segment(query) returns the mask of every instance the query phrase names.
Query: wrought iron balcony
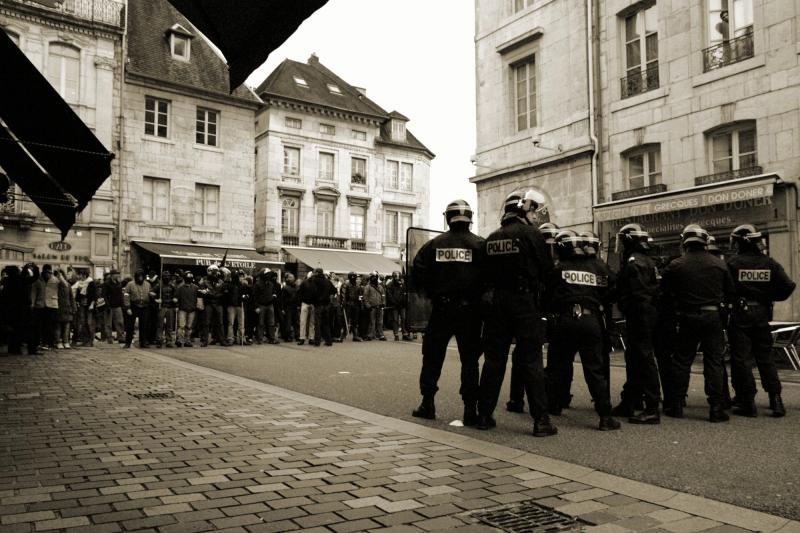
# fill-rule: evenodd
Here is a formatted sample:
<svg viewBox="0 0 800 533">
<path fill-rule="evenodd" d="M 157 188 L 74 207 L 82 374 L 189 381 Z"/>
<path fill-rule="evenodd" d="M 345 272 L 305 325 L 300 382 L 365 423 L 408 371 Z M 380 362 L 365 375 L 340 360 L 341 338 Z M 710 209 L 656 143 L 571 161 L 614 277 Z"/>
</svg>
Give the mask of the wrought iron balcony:
<svg viewBox="0 0 800 533">
<path fill-rule="evenodd" d="M 353 250 L 362 251 L 366 251 L 366 241 L 362 239 L 351 239 L 350 242 L 350 249 Z"/>
<path fill-rule="evenodd" d="M 281 239 L 282 241 L 282 245 L 291 246 L 299 246 L 300 238 L 296 235 L 282 235 Z"/>
<path fill-rule="evenodd" d="M 706 72 L 724 67 L 753 57 L 754 53 L 753 32 L 752 27 L 749 27 L 744 34 L 731 40 L 727 40 L 703 50 L 703 56 L 704 72 Z"/>
<path fill-rule="evenodd" d="M 88 21 L 97 22 L 119 27 L 123 26 L 124 18 L 123 16 L 124 2 L 116 0 L 47 0 L 43 1 L 23 0 L 15 0 L 19 3 L 46 10 L 64 14 Z"/>
<path fill-rule="evenodd" d="M 695 185 L 697 186 L 726 181 L 763 174 L 763 169 L 759 165 L 747 168 L 723 172 L 701 176 L 695 178 Z"/>
<path fill-rule="evenodd" d="M 337 249 L 346 249 L 348 239 L 344 238 L 325 236 L 308 235 L 306 238 L 306 245 L 310 247 Z"/>
<path fill-rule="evenodd" d="M 646 69 L 622 78 L 621 79 L 621 94 L 623 99 L 659 88 L 659 76 L 658 65 L 656 64 Z"/>
<path fill-rule="evenodd" d="M 634 189 L 625 190 L 612 193 L 612 201 L 627 199 L 636 197 L 663 192 L 667 190 L 666 184 L 659 183 Z"/>
</svg>

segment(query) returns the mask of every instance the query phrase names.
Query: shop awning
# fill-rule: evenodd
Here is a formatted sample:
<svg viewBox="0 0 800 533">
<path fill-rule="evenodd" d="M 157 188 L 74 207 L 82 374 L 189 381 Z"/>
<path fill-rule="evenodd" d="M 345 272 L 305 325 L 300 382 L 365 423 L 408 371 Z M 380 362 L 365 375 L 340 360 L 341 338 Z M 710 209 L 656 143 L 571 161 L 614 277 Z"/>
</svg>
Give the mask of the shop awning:
<svg viewBox="0 0 800 533">
<path fill-rule="evenodd" d="M 167 0 L 180 12 L 200 31 L 221 50 L 227 61 L 229 69 L 231 91 L 241 85 L 250 74 L 268 58 L 269 54 L 293 34 L 303 21 L 325 4 L 329 0 L 239 0 L 235 2 L 228 0 Z"/>
<path fill-rule="evenodd" d="M 230 268 L 244 269 L 283 266 L 283 263 L 271 261 L 253 249 L 227 248 L 156 242 L 132 241 L 139 247 L 160 257 L 164 265 L 209 266 L 213 264 L 220 264 L 225 256 L 225 265 Z"/>
<path fill-rule="evenodd" d="M 609 202 L 595 206 L 594 217 L 597 222 L 625 219 L 681 210 L 698 209 L 715 205 L 746 201 L 773 196 L 774 186 L 780 180 L 776 174 L 765 174 L 659 193 L 628 199 Z"/>
<path fill-rule="evenodd" d="M 399 263 L 378 253 L 343 250 L 335 250 L 300 247 L 285 247 L 281 249 L 292 255 L 299 261 L 313 268 L 321 267 L 326 271 L 341 273 L 354 272 L 358 274 L 365 274 L 375 271 L 385 274 L 401 270 Z"/>
<path fill-rule="evenodd" d="M 111 175 L 110 163 L 114 156 L 104 146 L 5 32 L 0 31 L 0 72 L 13 74 L 13 80 L 7 79 L 0 83 L 0 118 L 5 125 L 0 132 L 0 164 L 9 176 L 52 221 L 65 236 L 75 221 L 75 213 L 84 209 L 98 188 Z"/>
</svg>

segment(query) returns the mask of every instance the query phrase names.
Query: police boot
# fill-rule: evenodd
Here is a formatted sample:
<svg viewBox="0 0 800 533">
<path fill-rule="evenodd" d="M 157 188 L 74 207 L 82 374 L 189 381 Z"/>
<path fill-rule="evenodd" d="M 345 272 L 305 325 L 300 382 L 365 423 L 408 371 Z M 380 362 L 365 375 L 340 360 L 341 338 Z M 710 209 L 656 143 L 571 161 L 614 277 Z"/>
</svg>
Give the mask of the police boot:
<svg viewBox="0 0 800 533">
<path fill-rule="evenodd" d="M 417 409 L 412 412 L 412 416 L 419 418 L 429 419 L 432 420 L 436 418 L 435 412 L 434 395 L 424 395 L 421 403 Z"/>
<path fill-rule="evenodd" d="M 660 419 L 659 410 L 657 406 L 653 407 L 648 407 L 643 410 L 640 414 L 629 418 L 628 420 L 630 424 L 651 425 L 655 425 L 660 424 Z"/>
<path fill-rule="evenodd" d="M 754 400 L 755 399 L 751 398 L 746 400 L 739 400 L 734 408 L 733 408 L 732 413 L 738 416 L 752 417 L 753 418 L 757 417 L 757 408 Z"/>
<path fill-rule="evenodd" d="M 614 418 L 610 416 L 600 416 L 599 427 L 597 428 L 601 431 L 608 431 L 619 430 L 621 427 L 621 423 Z"/>
<path fill-rule="evenodd" d="M 782 417 L 786 415 L 786 410 L 781 397 L 780 393 L 769 393 L 769 400 L 770 408 L 773 412 L 772 417 Z"/>
<path fill-rule="evenodd" d="M 548 415 L 543 415 L 534 421 L 533 436 L 536 437 L 546 437 L 556 435 L 558 431 L 556 427 L 551 423 Z"/>
<path fill-rule="evenodd" d="M 726 422 L 729 421 L 729 416 L 724 410 L 721 405 L 711 405 L 709 413 L 709 422 L 714 423 Z"/>
<path fill-rule="evenodd" d="M 684 418 L 683 407 L 682 402 L 673 400 L 670 404 L 664 407 L 663 411 L 666 416 L 673 418 Z"/>
<path fill-rule="evenodd" d="M 506 410 L 510 412 L 519 413 L 524 413 L 524 401 L 520 400 L 509 400 L 506 405 Z"/>
<path fill-rule="evenodd" d="M 480 430 L 488 430 L 492 428 L 496 427 L 496 422 L 494 418 L 490 415 L 479 414 L 477 419 L 476 428 Z"/>
<path fill-rule="evenodd" d="M 464 426 L 475 426 L 478 422 L 477 406 L 476 406 L 475 402 L 465 402 L 464 407 L 463 419 L 462 420 Z"/>
</svg>

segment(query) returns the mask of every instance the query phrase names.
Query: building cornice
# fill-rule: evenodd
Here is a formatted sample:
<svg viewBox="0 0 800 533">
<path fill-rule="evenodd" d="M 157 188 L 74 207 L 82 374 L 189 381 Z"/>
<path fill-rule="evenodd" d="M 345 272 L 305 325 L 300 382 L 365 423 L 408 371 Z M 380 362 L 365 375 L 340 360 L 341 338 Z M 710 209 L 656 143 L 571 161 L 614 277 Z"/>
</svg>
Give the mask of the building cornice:
<svg viewBox="0 0 800 533">
<path fill-rule="evenodd" d="M 355 122 L 360 123 L 367 123 L 375 126 L 379 126 L 389 118 L 388 116 L 364 114 L 344 109 L 331 107 L 300 100 L 285 96 L 266 93 L 262 93 L 262 99 L 267 107 L 271 106 L 284 107 L 297 110 L 311 114 L 318 114 Z"/>
<path fill-rule="evenodd" d="M 375 142 L 376 146 L 387 146 L 392 147 L 403 150 L 407 150 L 423 154 L 427 156 L 431 160 L 435 158 L 435 154 L 426 148 L 413 146 L 407 144 L 395 142 L 378 137 L 377 136 Z"/>
<path fill-rule="evenodd" d="M 152 77 L 125 69 L 125 82 L 132 85 L 166 91 L 181 95 L 187 95 L 205 99 L 256 111 L 261 105 L 260 103 L 233 96 L 223 94 L 205 90 L 194 87 Z"/>
<path fill-rule="evenodd" d="M 488 172 L 474 176 L 469 179 L 471 183 L 477 183 L 504 176 L 521 173 L 527 171 L 561 163 L 567 160 L 576 158 L 586 154 L 591 154 L 595 151 L 592 145 L 585 145 L 548 157 L 534 160 L 500 169 L 493 169 Z"/>
<path fill-rule="evenodd" d="M 122 38 L 124 31 L 124 27 L 101 22 L 88 20 L 63 13 L 35 7 L 31 5 L 5 0 L 0 0 L 0 14 L 62 30 L 81 33 L 93 37 L 102 36 L 113 40 Z"/>
</svg>

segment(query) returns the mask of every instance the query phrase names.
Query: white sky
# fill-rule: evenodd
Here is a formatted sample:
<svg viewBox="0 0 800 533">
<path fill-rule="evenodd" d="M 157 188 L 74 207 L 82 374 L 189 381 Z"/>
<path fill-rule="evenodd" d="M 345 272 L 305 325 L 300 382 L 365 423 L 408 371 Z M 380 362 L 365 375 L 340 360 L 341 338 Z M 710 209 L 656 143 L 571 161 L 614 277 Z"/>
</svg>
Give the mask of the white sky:
<svg viewBox="0 0 800 533">
<path fill-rule="evenodd" d="M 388 111 L 397 110 L 410 118 L 409 130 L 436 155 L 431 167 L 430 226 L 441 230 L 442 213 L 447 203 L 458 198 L 466 199 L 476 210 L 477 198 L 474 185 L 467 180 L 475 174 L 470 159 L 475 149 L 474 5 L 471 0 L 331 0 L 310 18 L 247 79 L 249 85 L 256 87 L 286 58 L 304 62 L 315 52 L 322 63 L 351 85 L 366 88 L 368 97 Z"/>
</svg>

